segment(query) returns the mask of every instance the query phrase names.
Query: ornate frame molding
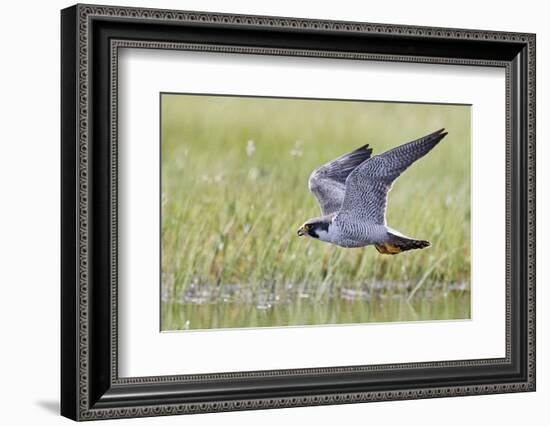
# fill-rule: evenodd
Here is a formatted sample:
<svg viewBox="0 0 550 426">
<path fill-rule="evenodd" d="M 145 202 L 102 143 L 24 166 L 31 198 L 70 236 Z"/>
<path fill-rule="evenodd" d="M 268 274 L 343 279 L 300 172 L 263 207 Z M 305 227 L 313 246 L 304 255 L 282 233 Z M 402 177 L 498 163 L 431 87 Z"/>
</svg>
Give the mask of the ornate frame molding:
<svg viewBox="0 0 550 426">
<path fill-rule="evenodd" d="M 74 74 L 74 87 L 65 90 L 63 110 L 66 116 L 70 115 L 67 108 L 74 108 L 74 132 L 67 130 L 62 149 L 72 149 L 63 160 L 66 173 L 75 179 L 71 186 L 62 188 L 74 194 L 64 197 L 64 211 L 75 214 L 74 229 L 67 229 L 66 237 L 75 239 L 72 247 L 62 238 L 66 247 L 62 253 L 65 265 L 71 262 L 76 276 L 64 278 L 62 290 L 72 293 L 76 305 L 69 308 L 67 300 L 63 301 L 63 351 L 66 357 L 76 355 L 62 377 L 62 414 L 80 420 L 301 406 L 527 391 L 535 390 L 535 38 L 533 34 L 315 20 L 288 18 L 81 5 L 64 10 L 64 62 L 65 72 Z M 502 67 L 506 69 L 507 148 L 506 161 L 507 222 L 506 297 L 506 357 L 502 359 L 465 360 L 461 361 L 311 369 L 212 374 L 207 375 L 119 378 L 117 364 L 117 228 L 117 127 L 118 49 L 129 48 L 144 48 L 189 50 L 243 54 L 284 55 L 363 60 L 437 63 Z M 382 37 L 409 37 L 413 40 L 432 40 L 501 43 L 525 50 L 521 60 L 526 71 L 524 82 L 514 80 L 519 64 L 513 60 L 409 55 L 330 50 L 243 46 L 171 41 L 153 41 L 111 38 L 109 43 L 110 139 L 109 215 L 110 287 L 109 341 L 111 346 L 108 379 L 103 379 L 113 394 L 106 399 L 98 396 L 102 384 L 91 387 L 92 375 L 99 373 L 90 361 L 93 350 L 90 343 L 96 338 L 91 329 L 96 314 L 91 313 L 90 281 L 93 258 L 91 245 L 94 238 L 91 222 L 95 207 L 92 189 L 95 185 L 91 165 L 91 116 L 93 108 L 92 49 L 99 49 L 93 45 L 92 25 L 95 20 L 114 22 L 138 22 L 144 25 L 160 25 L 164 24 L 220 26 L 229 29 L 233 28 L 274 29 L 297 34 L 310 31 L 329 34 L 375 35 Z M 512 334 L 514 315 L 511 303 L 517 292 L 513 287 L 512 243 L 513 235 L 513 176 L 517 152 L 512 149 L 512 140 L 521 130 L 512 126 L 513 115 L 522 113 L 526 116 L 521 119 L 525 126 L 524 152 L 525 178 L 522 196 L 526 203 L 526 233 L 521 242 L 526 255 L 525 312 L 525 374 L 521 379 L 497 383 L 440 386 L 386 390 L 319 393 L 308 395 L 275 396 L 266 398 L 235 398 L 198 402 L 166 401 L 159 403 L 129 403 L 117 393 L 129 386 L 155 386 L 185 383 L 217 382 L 221 380 L 275 377 L 303 377 L 309 375 L 329 376 L 335 374 L 431 368 L 473 367 L 512 364 Z M 519 89 L 524 91 L 524 106 L 512 104 Z M 76 102 L 68 104 L 74 91 Z M 76 392 L 75 398 L 69 397 L 69 392 Z M 71 320 L 73 329 L 64 324 Z"/>
</svg>

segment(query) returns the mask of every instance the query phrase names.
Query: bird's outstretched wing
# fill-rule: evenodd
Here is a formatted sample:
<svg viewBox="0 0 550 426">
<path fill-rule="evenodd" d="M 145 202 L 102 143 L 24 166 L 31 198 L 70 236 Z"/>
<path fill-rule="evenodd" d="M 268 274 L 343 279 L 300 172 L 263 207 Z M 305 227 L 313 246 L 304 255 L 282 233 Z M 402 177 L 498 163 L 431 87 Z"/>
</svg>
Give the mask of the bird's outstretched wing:
<svg viewBox="0 0 550 426">
<path fill-rule="evenodd" d="M 425 155 L 447 135 L 443 128 L 433 133 L 375 156 L 364 162 L 352 171 L 347 178 L 345 184 L 345 196 L 338 216 L 349 215 L 355 219 L 377 224 L 385 224 L 385 216 L 387 195 L 395 179 L 417 160 Z"/>
<path fill-rule="evenodd" d="M 321 166 L 314 170 L 310 176 L 309 181 L 309 189 L 314 194 L 318 201 L 323 215 L 327 215 L 338 211 L 341 207 L 345 193 L 345 182 L 350 173 L 360 164 L 369 158 L 372 152 L 372 148 L 367 144 L 349 153 L 341 156 L 336 159 Z"/>
</svg>

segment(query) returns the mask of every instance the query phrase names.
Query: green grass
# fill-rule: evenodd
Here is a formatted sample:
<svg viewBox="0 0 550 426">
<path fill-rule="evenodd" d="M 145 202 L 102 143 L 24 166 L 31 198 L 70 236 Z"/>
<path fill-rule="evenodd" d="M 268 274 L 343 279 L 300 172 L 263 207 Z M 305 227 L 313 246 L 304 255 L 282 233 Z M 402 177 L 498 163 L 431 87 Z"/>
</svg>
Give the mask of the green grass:
<svg viewBox="0 0 550 426">
<path fill-rule="evenodd" d="M 466 106 L 244 98 L 177 95 L 162 95 L 162 216 L 161 225 L 162 329 L 298 325 L 307 324 L 469 318 L 470 246 L 470 108 Z M 379 255 L 374 248 L 346 249 L 296 236 L 296 230 L 306 220 L 319 214 L 319 208 L 307 185 L 309 175 L 315 167 L 368 142 L 376 154 L 436 130 L 444 126 L 450 134 L 432 152 L 415 164 L 397 180 L 389 196 L 387 224 L 407 235 L 431 241 L 433 247 L 392 256 Z M 344 315 L 339 303 L 349 291 L 359 294 L 358 315 Z M 375 316 L 384 300 L 403 299 L 416 314 L 401 308 Z M 308 298 L 314 309 L 299 308 L 300 299 Z M 431 309 L 420 309 L 427 301 L 431 301 Z M 266 321 L 258 321 L 258 315 L 264 315 Z"/>
</svg>

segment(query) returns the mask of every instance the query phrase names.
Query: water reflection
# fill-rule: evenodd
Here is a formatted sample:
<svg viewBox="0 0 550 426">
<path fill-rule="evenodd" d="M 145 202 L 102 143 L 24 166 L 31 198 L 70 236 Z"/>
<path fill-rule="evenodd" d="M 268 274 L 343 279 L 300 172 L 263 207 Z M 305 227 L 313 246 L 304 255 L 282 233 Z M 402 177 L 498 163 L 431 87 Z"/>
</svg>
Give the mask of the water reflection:
<svg viewBox="0 0 550 426">
<path fill-rule="evenodd" d="M 348 288 L 344 286 L 337 288 L 330 286 L 321 292 L 310 291 L 305 285 L 266 286 L 254 288 L 237 284 L 209 285 L 190 284 L 185 291 L 176 296 L 165 290 L 162 299 L 162 330 L 177 330 L 227 328 L 263 327 L 381 322 L 461 319 L 470 319 L 470 292 L 468 283 L 435 284 L 425 290 L 416 292 L 409 301 L 410 284 L 404 283 L 382 282 L 360 288 Z"/>
</svg>

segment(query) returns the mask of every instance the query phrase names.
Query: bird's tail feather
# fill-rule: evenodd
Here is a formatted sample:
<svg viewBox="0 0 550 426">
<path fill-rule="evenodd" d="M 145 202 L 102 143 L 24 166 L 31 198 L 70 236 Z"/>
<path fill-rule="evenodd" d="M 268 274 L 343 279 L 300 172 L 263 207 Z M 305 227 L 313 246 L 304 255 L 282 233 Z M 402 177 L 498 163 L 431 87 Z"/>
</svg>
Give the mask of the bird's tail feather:
<svg viewBox="0 0 550 426">
<path fill-rule="evenodd" d="M 416 249 L 421 249 L 431 246 L 430 242 L 425 240 L 419 240 L 388 232 L 389 237 L 390 236 L 389 240 L 383 243 L 375 245 L 376 250 L 383 254 L 388 254 L 392 255 L 400 253 L 406 251 Z"/>
</svg>

